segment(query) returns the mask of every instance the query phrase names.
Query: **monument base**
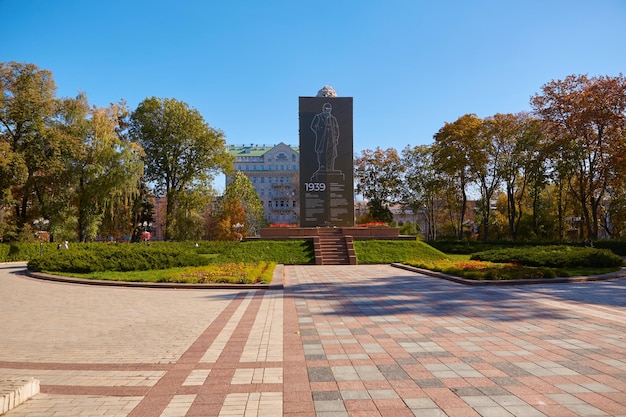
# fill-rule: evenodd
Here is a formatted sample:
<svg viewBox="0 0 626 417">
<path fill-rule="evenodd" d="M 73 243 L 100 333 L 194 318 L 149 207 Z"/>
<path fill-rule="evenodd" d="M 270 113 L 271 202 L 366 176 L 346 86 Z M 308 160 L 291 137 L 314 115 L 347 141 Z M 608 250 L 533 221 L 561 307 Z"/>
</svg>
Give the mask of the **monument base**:
<svg viewBox="0 0 626 417">
<path fill-rule="evenodd" d="M 343 236 L 350 236 L 355 240 L 376 240 L 374 239 L 386 240 L 409 239 L 414 240 L 415 236 L 399 236 L 399 228 L 395 227 L 364 227 L 354 226 L 352 227 L 341 227 L 331 228 L 340 231 Z M 301 239 L 312 238 L 320 235 L 320 230 L 329 229 L 324 227 L 276 227 L 272 228 L 262 228 L 260 231 L 260 239 Z"/>
</svg>

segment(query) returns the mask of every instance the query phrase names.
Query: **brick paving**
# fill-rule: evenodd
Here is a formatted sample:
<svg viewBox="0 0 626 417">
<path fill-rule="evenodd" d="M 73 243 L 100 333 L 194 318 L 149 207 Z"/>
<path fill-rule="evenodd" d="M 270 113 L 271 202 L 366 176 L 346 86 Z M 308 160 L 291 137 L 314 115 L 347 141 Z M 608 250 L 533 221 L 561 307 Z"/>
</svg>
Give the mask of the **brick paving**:
<svg viewBox="0 0 626 417">
<path fill-rule="evenodd" d="M 282 269 L 283 290 L 193 290 L 98 287 L 35 280 L 22 275 L 23 265 L 0 264 L 0 377 L 33 377 L 41 381 L 41 393 L 8 413 L 7 417 L 30 416 L 156 416 L 167 417 L 190 416 L 246 417 L 255 416 L 333 417 L 354 416 L 500 416 L 615 416 L 626 417 L 626 280 L 506 287 L 471 287 L 383 265 L 353 266 L 287 266 Z"/>
</svg>

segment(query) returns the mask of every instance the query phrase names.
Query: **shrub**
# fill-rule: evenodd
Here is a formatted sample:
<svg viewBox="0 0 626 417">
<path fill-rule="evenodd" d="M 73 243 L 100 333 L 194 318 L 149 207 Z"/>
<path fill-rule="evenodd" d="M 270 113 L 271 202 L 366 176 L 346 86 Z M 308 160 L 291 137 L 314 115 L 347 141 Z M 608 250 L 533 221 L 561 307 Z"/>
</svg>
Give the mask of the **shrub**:
<svg viewBox="0 0 626 417">
<path fill-rule="evenodd" d="M 56 250 L 56 243 L 43 243 L 40 248 L 40 243 L 36 242 L 24 243 L 26 242 L 15 242 L 13 243 L 8 243 L 0 244 L 0 262 L 4 262 L 27 261 L 39 256 L 40 252 L 40 249 L 47 253 Z"/>
<path fill-rule="evenodd" d="M 609 250 L 585 247 L 561 246 L 549 246 L 518 248 L 499 249 L 475 253 L 471 257 L 472 260 L 490 261 L 496 263 L 515 263 L 520 265 L 538 267 L 560 268 L 583 267 L 620 267 L 623 263 L 623 259 Z"/>
<path fill-rule="evenodd" d="M 101 244 L 72 245 L 69 250 L 59 250 L 49 253 L 42 257 L 37 257 L 28 262 L 28 268 L 34 271 L 68 272 L 85 273 L 107 271 L 138 271 L 154 269 L 162 269 L 185 266 L 198 266 L 207 264 L 210 260 L 191 249 L 174 245 L 170 246 L 160 245 L 151 246 L 135 244 L 111 245 Z"/>
</svg>

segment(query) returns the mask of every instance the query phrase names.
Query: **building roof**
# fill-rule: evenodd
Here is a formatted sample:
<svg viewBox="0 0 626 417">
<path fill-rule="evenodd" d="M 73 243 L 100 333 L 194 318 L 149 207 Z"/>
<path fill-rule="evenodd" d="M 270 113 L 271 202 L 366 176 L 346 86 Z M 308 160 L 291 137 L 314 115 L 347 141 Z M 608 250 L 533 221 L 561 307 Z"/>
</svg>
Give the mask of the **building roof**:
<svg viewBox="0 0 626 417">
<path fill-rule="evenodd" d="M 280 145 L 286 146 L 297 152 L 300 151 L 298 147 L 287 145 L 282 142 L 277 145 L 270 145 L 272 146 L 250 144 L 249 146 L 244 145 L 240 146 L 234 145 L 229 145 L 228 148 L 229 153 L 234 156 L 262 156 L 266 153 L 270 151 Z"/>
</svg>

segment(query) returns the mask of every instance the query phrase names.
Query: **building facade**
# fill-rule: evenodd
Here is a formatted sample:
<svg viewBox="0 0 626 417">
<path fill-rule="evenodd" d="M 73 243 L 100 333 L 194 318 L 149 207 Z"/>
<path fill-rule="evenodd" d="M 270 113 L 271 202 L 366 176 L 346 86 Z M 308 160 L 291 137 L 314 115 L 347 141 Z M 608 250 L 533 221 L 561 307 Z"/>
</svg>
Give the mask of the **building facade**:
<svg viewBox="0 0 626 417">
<path fill-rule="evenodd" d="M 290 146 L 282 143 L 273 146 L 257 145 L 242 146 L 230 145 L 228 150 L 235 160 L 234 169 L 242 172 L 248 177 L 258 194 L 263 204 L 265 217 L 270 224 L 299 224 L 299 207 L 298 203 L 299 187 L 299 148 Z M 226 176 L 226 186 L 230 183 L 232 177 Z"/>
</svg>

